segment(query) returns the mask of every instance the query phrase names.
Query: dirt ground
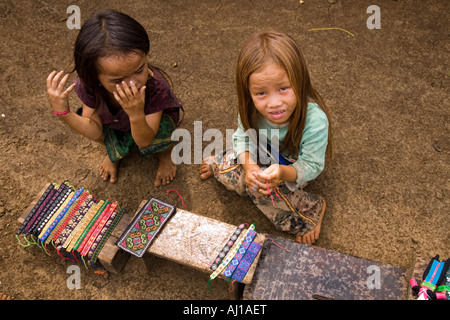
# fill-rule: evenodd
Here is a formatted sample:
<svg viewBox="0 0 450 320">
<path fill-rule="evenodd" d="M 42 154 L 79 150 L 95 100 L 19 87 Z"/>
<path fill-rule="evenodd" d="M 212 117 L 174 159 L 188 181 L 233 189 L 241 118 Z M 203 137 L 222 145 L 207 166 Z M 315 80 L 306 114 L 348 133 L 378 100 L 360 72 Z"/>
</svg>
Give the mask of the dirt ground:
<svg viewBox="0 0 450 320">
<path fill-rule="evenodd" d="M 303 4 L 296 0 L 233 1 L 229 0 L 119 1 L 47 1 L 1 0 L 0 5 L 0 78 L 0 161 L 0 291 L 17 300 L 54 299 L 164 299 L 226 300 L 235 298 L 226 281 L 218 280 L 213 283 L 214 293 L 207 291 L 207 274 L 158 258 L 154 262 L 154 269 L 147 271 L 142 260 L 131 257 L 120 275 L 101 276 L 81 267 L 81 290 L 69 290 L 66 284 L 70 262 L 54 255 L 48 256 L 35 246 L 24 248 L 19 245 L 14 235 L 18 228 L 17 219 L 46 183 L 68 181 L 75 186 L 88 188 L 100 197 L 117 200 L 129 213 L 135 212 L 142 200 L 156 197 L 181 207 L 181 202 L 174 192 L 166 196 L 168 190 L 174 188 L 180 192 L 189 211 L 236 225 L 244 222 L 255 223 L 259 232 L 292 238 L 277 231 L 248 199 L 229 192 L 212 179 L 202 182 L 198 178 L 199 164 L 181 164 L 175 179 L 169 186 L 152 187 L 158 160 L 153 158 L 145 160 L 136 153 L 125 159 L 120 167 L 118 184 L 103 182 L 97 171 L 105 152 L 102 147 L 72 132 L 52 114 L 46 91 L 45 79 L 53 69 L 71 71 L 73 43 L 79 30 L 66 28 L 67 8 L 71 3 L 80 6 L 82 23 L 93 11 L 111 8 L 128 13 L 144 25 L 151 39 L 151 62 L 165 70 L 173 80 L 175 92 L 185 107 L 186 116 L 181 126 L 193 132 L 194 121 L 202 121 L 202 128 L 233 129 L 236 125 L 236 101 L 234 75 L 238 51 L 246 38 L 258 29 L 274 28 L 291 34 L 301 45 L 315 85 L 330 108 L 334 139 L 334 162 L 307 189 L 327 198 L 327 208 L 320 238 L 314 245 L 339 252 L 404 268 L 410 267 L 413 257 L 450 257 L 449 234 L 449 177 L 450 171 L 449 110 L 449 0 L 412 1 L 375 0 L 305 0 Z M 372 15 L 365 10 L 374 3 L 380 7 L 381 29 L 368 29 L 366 21 Z M 81 104 L 73 93 L 71 99 L 72 110 Z M 348 30 L 353 36 L 341 30 L 308 30 L 333 27 Z"/>
</svg>

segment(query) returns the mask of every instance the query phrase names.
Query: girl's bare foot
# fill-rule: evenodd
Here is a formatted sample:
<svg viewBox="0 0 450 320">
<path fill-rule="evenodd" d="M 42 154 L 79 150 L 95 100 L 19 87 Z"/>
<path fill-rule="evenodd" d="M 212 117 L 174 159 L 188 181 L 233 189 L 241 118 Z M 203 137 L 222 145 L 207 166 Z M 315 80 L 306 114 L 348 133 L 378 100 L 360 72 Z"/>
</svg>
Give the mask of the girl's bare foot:
<svg viewBox="0 0 450 320">
<path fill-rule="evenodd" d="M 322 211 L 319 222 L 316 227 L 312 230 L 303 235 L 300 235 L 296 237 L 296 241 L 300 243 L 307 244 L 313 244 L 319 237 L 319 236 L 321 229 L 321 225 L 324 214 L 326 208 L 326 204 L 324 200 Z"/>
<path fill-rule="evenodd" d="M 0 300 L 11 300 L 11 297 L 7 295 L 0 293 Z"/>
<path fill-rule="evenodd" d="M 212 171 L 210 166 L 204 161 L 203 160 L 200 169 L 200 176 L 201 180 L 205 180 L 208 179 L 213 176 L 213 171 Z"/>
<path fill-rule="evenodd" d="M 174 164 L 171 158 L 171 148 L 166 150 L 159 153 L 158 154 L 159 163 L 155 178 L 154 185 L 156 187 L 170 183 L 174 178 L 176 174 L 177 168 L 176 164 Z"/>
<path fill-rule="evenodd" d="M 119 161 L 115 162 L 116 163 L 111 162 L 111 161 L 107 155 L 106 156 L 103 161 L 99 168 L 99 172 L 102 177 L 105 181 L 109 179 L 110 183 L 116 183 L 117 181 L 117 177 L 118 171 Z"/>
</svg>

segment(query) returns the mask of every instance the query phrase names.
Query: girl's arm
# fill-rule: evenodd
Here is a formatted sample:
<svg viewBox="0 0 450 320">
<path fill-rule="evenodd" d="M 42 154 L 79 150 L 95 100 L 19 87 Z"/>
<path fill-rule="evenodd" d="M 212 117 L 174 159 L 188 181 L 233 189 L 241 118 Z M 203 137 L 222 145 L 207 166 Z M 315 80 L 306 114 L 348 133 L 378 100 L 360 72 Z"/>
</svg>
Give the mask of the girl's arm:
<svg viewBox="0 0 450 320">
<path fill-rule="evenodd" d="M 103 133 L 101 122 L 95 110 L 83 105 L 83 116 L 80 116 L 70 111 L 68 100 L 69 94 L 74 90 L 75 84 L 70 85 L 67 89 L 63 90 L 69 77 L 68 73 L 61 79 L 63 71 L 57 73 L 54 71 L 49 74 L 47 81 L 47 89 L 50 101 L 55 114 L 56 114 L 75 131 L 90 139 L 97 141 L 101 140 Z"/>
<path fill-rule="evenodd" d="M 300 146 L 297 160 L 291 165 L 297 172 L 297 179 L 291 183 L 286 183 L 286 186 L 292 191 L 296 190 L 306 183 L 315 179 L 325 168 L 326 155 L 326 151 L 328 143 L 328 138 L 329 124 L 325 113 L 316 105 L 312 104 L 308 109 L 307 117 Z"/>
<path fill-rule="evenodd" d="M 160 111 L 155 113 L 147 115 L 143 114 L 135 117 L 130 117 L 131 132 L 133 139 L 139 147 L 143 148 L 149 146 L 152 142 L 158 132 L 161 119 L 163 111 Z"/>
<path fill-rule="evenodd" d="M 82 117 L 72 111 L 67 114 L 59 116 L 65 123 L 75 131 L 92 140 L 102 143 L 104 139 L 103 128 L 101 121 L 96 111 L 92 108 L 90 108 L 83 104 L 82 111 Z"/>
</svg>

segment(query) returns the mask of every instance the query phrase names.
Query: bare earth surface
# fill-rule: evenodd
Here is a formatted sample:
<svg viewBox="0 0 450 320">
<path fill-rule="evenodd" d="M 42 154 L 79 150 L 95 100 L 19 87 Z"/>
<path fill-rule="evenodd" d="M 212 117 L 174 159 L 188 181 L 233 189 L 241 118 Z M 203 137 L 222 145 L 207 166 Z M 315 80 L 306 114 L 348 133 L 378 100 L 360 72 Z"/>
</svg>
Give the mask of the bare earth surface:
<svg viewBox="0 0 450 320">
<path fill-rule="evenodd" d="M 450 256 L 449 235 L 449 165 L 450 161 L 449 120 L 449 0 L 412 1 L 306 0 L 301 5 L 298 0 L 228 1 L 197 0 L 193 1 L 78 1 L 71 3 L 80 6 L 82 23 L 93 11 L 111 8 L 128 13 L 144 25 L 151 39 L 151 62 L 165 70 L 173 80 L 174 90 L 185 107 L 186 117 L 181 126 L 194 133 L 194 121 L 201 121 L 203 130 L 217 128 L 223 131 L 236 127 L 235 65 L 238 52 L 245 39 L 258 29 L 273 28 L 290 33 L 301 45 L 315 85 L 322 94 L 330 109 L 334 135 L 334 163 L 307 189 L 325 197 L 327 205 L 320 238 L 315 245 L 335 251 L 405 268 L 409 268 L 414 257 Z M 16 220 L 46 183 L 68 181 L 75 186 L 88 188 L 99 197 L 117 200 L 131 215 L 142 201 L 154 196 L 181 207 L 181 202 L 175 193 L 166 194 L 169 189 L 178 189 L 189 211 L 235 225 L 256 222 L 257 231 L 293 239 L 277 231 L 246 197 L 241 197 L 226 190 L 214 180 L 199 181 L 199 164 L 181 164 L 175 179 L 169 186 L 152 187 L 158 159 L 144 159 L 136 152 L 121 163 L 118 183 L 114 185 L 103 181 L 97 171 L 105 153 L 102 147 L 72 132 L 52 114 L 46 91 L 45 79 L 52 70 L 71 70 L 73 44 L 78 31 L 66 28 L 68 1 L 46 1 L 2 0 L 0 4 L 0 114 L 0 291 L 16 300 L 55 299 L 234 299 L 228 283 L 222 280 L 213 281 L 214 293 L 207 291 L 208 275 L 166 260 L 156 258 L 152 269 L 147 271 L 142 260 L 132 256 L 120 275 L 101 276 L 81 267 L 81 290 L 69 290 L 66 284 L 70 262 L 54 255 L 48 256 L 36 246 L 24 248 L 19 245 L 14 235 L 18 227 Z M 381 29 L 369 30 L 366 25 L 368 6 L 377 4 L 381 10 Z M 307 31 L 314 28 L 343 28 L 355 36 L 339 30 Z M 73 93 L 70 106 L 74 109 L 81 104 Z"/>
</svg>

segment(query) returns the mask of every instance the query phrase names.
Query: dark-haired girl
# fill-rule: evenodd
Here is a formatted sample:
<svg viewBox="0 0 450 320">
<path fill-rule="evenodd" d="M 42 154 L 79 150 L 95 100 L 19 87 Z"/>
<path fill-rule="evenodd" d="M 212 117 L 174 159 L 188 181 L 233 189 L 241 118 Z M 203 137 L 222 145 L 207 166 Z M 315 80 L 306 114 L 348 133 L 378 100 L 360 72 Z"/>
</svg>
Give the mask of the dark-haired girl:
<svg viewBox="0 0 450 320">
<path fill-rule="evenodd" d="M 54 113 L 72 129 L 90 139 L 104 144 L 107 154 L 98 169 L 103 179 L 116 183 L 120 159 L 128 155 L 131 149 L 137 146 L 144 158 L 157 153 L 159 164 L 154 183 L 155 186 L 165 185 L 175 178 L 176 166 L 171 159 L 172 140 L 170 136 L 181 121 L 180 114 L 181 105 L 165 78 L 162 71 L 148 63 L 147 59 L 150 49 L 148 34 L 139 22 L 127 15 L 116 11 L 109 10 L 96 14 L 88 19 L 81 28 L 75 43 L 74 55 L 75 67 L 78 77 L 68 88 L 64 89 L 69 76 L 63 72 L 52 71 L 47 79 L 47 89 Z M 77 112 L 72 112 L 69 107 L 68 96 L 74 89 L 82 103 L 82 108 Z"/>
</svg>

